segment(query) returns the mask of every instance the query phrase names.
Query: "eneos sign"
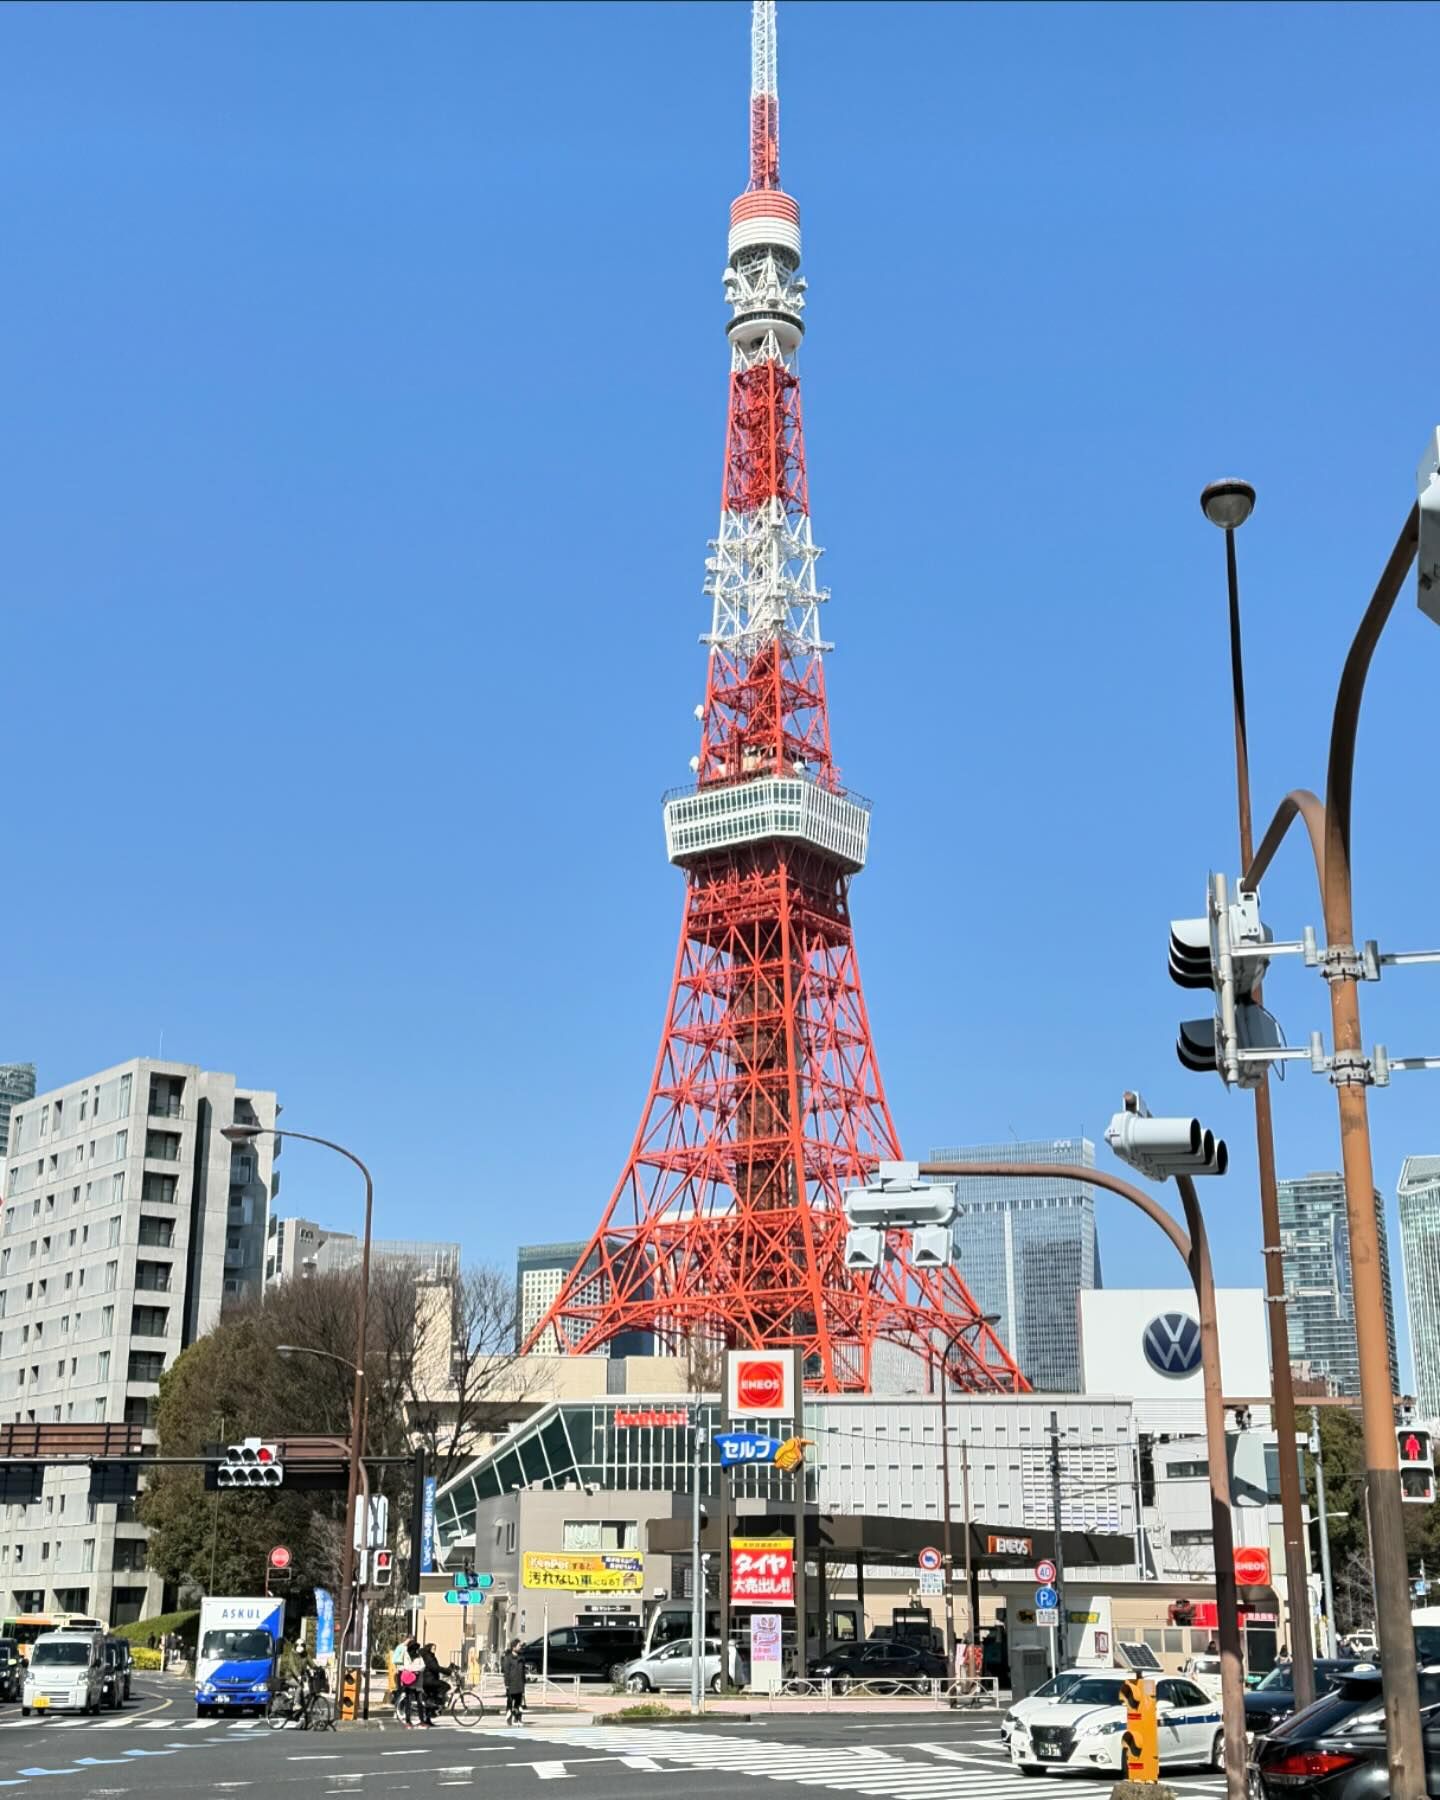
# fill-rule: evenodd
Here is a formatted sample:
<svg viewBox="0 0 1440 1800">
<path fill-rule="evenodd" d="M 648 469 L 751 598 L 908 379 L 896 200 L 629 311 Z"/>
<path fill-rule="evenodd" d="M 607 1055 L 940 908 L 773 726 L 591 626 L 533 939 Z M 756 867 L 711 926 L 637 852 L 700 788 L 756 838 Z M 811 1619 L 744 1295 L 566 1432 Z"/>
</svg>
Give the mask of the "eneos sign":
<svg viewBox="0 0 1440 1800">
<path fill-rule="evenodd" d="M 1253 1547 L 1237 1547 L 1234 1552 L 1234 1573 L 1237 1584 L 1241 1586 L 1264 1586 L 1270 1583 L 1270 1558 L 1268 1549 Z"/>
<path fill-rule="evenodd" d="M 727 1353 L 727 1395 L 730 1416 L 795 1416 L 795 1359 L 792 1352 L 769 1350 L 736 1350 Z"/>
</svg>

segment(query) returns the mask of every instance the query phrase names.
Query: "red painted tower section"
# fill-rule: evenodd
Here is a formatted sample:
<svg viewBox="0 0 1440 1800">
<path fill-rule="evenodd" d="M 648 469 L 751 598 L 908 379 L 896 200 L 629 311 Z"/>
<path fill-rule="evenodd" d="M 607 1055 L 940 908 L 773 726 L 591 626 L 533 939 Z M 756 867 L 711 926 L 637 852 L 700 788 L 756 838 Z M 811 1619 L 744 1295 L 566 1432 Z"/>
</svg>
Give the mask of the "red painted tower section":
<svg viewBox="0 0 1440 1800">
<path fill-rule="evenodd" d="M 592 1240 L 525 1348 L 586 1353 L 638 1332 L 673 1354 L 698 1345 L 800 1345 L 809 1385 L 829 1392 L 871 1388 L 877 1349 L 888 1342 L 929 1362 L 944 1335 L 955 1381 L 978 1391 L 1022 1391 L 1027 1383 L 980 1314 L 958 1271 L 914 1267 L 906 1233 L 891 1234 L 892 1257 L 873 1275 L 846 1270 L 842 1193 L 900 1154 L 872 1043 L 853 939 L 847 891 L 868 847 L 868 805 L 841 786 L 831 752 L 819 619 L 826 592 L 816 584 L 817 549 L 811 536 L 796 352 L 804 329 L 798 205 L 780 187 L 774 0 L 754 0 L 749 189 L 733 203 L 726 282 L 732 362 L 720 529 L 706 568 L 713 615 L 695 786 L 666 800 L 667 851 L 688 880 L 668 1013 L 646 1104 L 622 1176 Z"/>
</svg>

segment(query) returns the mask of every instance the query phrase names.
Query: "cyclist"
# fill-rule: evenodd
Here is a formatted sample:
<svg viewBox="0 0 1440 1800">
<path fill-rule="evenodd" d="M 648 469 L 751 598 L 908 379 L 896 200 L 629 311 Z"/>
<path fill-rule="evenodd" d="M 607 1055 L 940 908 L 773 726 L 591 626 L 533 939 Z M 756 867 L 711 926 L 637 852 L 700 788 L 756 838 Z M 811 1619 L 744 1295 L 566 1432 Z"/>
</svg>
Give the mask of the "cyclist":
<svg viewBox="0 0 1440 1800">
<path fill-rule="evenodd" d="M 434 1725 L 435 1715 L 443 1708 L 448 1689 L 432 1642 L 422 1645 L 420 1654 L 423 1667 L 420 1679 L 424 1723 L 428 1726 Z"/>
</svg>

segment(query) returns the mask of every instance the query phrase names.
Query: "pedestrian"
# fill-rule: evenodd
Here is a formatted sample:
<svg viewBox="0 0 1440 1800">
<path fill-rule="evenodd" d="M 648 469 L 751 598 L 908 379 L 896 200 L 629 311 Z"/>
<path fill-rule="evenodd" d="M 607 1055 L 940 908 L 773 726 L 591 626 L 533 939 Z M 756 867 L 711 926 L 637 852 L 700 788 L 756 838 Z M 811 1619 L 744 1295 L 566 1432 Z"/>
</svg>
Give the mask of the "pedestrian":
<svg viewBox="0 0 1440 1800">
<path fill-rule="evenodd" d="M 522 1723 L 525 1691 L 525 1665 L 521 1655 L 521 1641 L 517 1638 L 512 1641 L 502 1660 L 501 1670 L 506 1699 L 507 1724 L 516 1725 Z"/>
<path fill-rule="evenodd" d="M 404 1646 L 405 1656 L 399 1671 L 399 1689 L 402 1724 L 407 1728 L 414 1728 L 425 1720 L 422 1683 L 424 1664 L 421 1647 L 416 1639 L 410 1638 Z"/>
<path fill-rule="evenodd" d="M 394 1645 L 389 1654 L 389 1688 L 398 1695 L 400 1684 L 400 1673 L 406 1662 L 408 1653 L 408 1640 L 403 1639 Z"/>
<path fill-rule="evenodd" d="M 153 1651 L 156 1647 L 157 1642 L 155 1634 L 151 1632 L 147 1639 L 147 1648 Z"/>
</svg>

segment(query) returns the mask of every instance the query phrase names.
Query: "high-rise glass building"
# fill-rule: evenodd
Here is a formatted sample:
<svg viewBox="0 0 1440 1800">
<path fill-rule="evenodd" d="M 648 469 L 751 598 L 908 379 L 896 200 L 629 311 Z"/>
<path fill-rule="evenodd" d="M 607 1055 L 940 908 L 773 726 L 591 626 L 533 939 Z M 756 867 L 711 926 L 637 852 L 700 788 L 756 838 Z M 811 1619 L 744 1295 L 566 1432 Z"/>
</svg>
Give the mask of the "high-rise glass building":
<svg viewBox="0 0 1440 1800">
<path fill-rule="evenodd" d="M 1411 1156 L 1402 1165 L 1398 1193 L 1402 1264 L 1418 1410 L 1423 1421 L 1440 1423 L 1440 1156 Z"/>
<path fill-rule="evenodd" d="M 1102 1286 L 1093 1187 L 1041 1178 L 975 1177 L 958 1182 L 954 1234 L 959 1270 L 983 1313 L 996 1316 L 996 1331 L 1036 1391 L 1082 1392 L 1078 1293 Z M 930 1152 L 932 1161 L 1095 1165 L 1094 1143 L 1081 1138 L 938 1147 Z"/>
<path fill-rule="evenodd" d="M 32 1064 L 0 1065 L 0 1160 L 7 1155 L 11 1115 L 15 1105 L 34 1098 L 36 1091 L 36 1067 Z"/>
<path fill-rule="evenodd" d="M 1359 1395 L 1359 1375 L 1350 1248 L 1343 1175 L 1337 1172 L 1323 1172 L 1278 1182 L 1281 1245 L 1284 1261 L 1292 1365 L 1309 1364 L 1311 1373 L 1329 1377 L 1342 1395 Z M 1384 1204 L 1378 1189 L 1374 1194 L 1392 1387 L 1398 1394 L 1399 1382 L 1393 1300 Z"/>
</svg>

